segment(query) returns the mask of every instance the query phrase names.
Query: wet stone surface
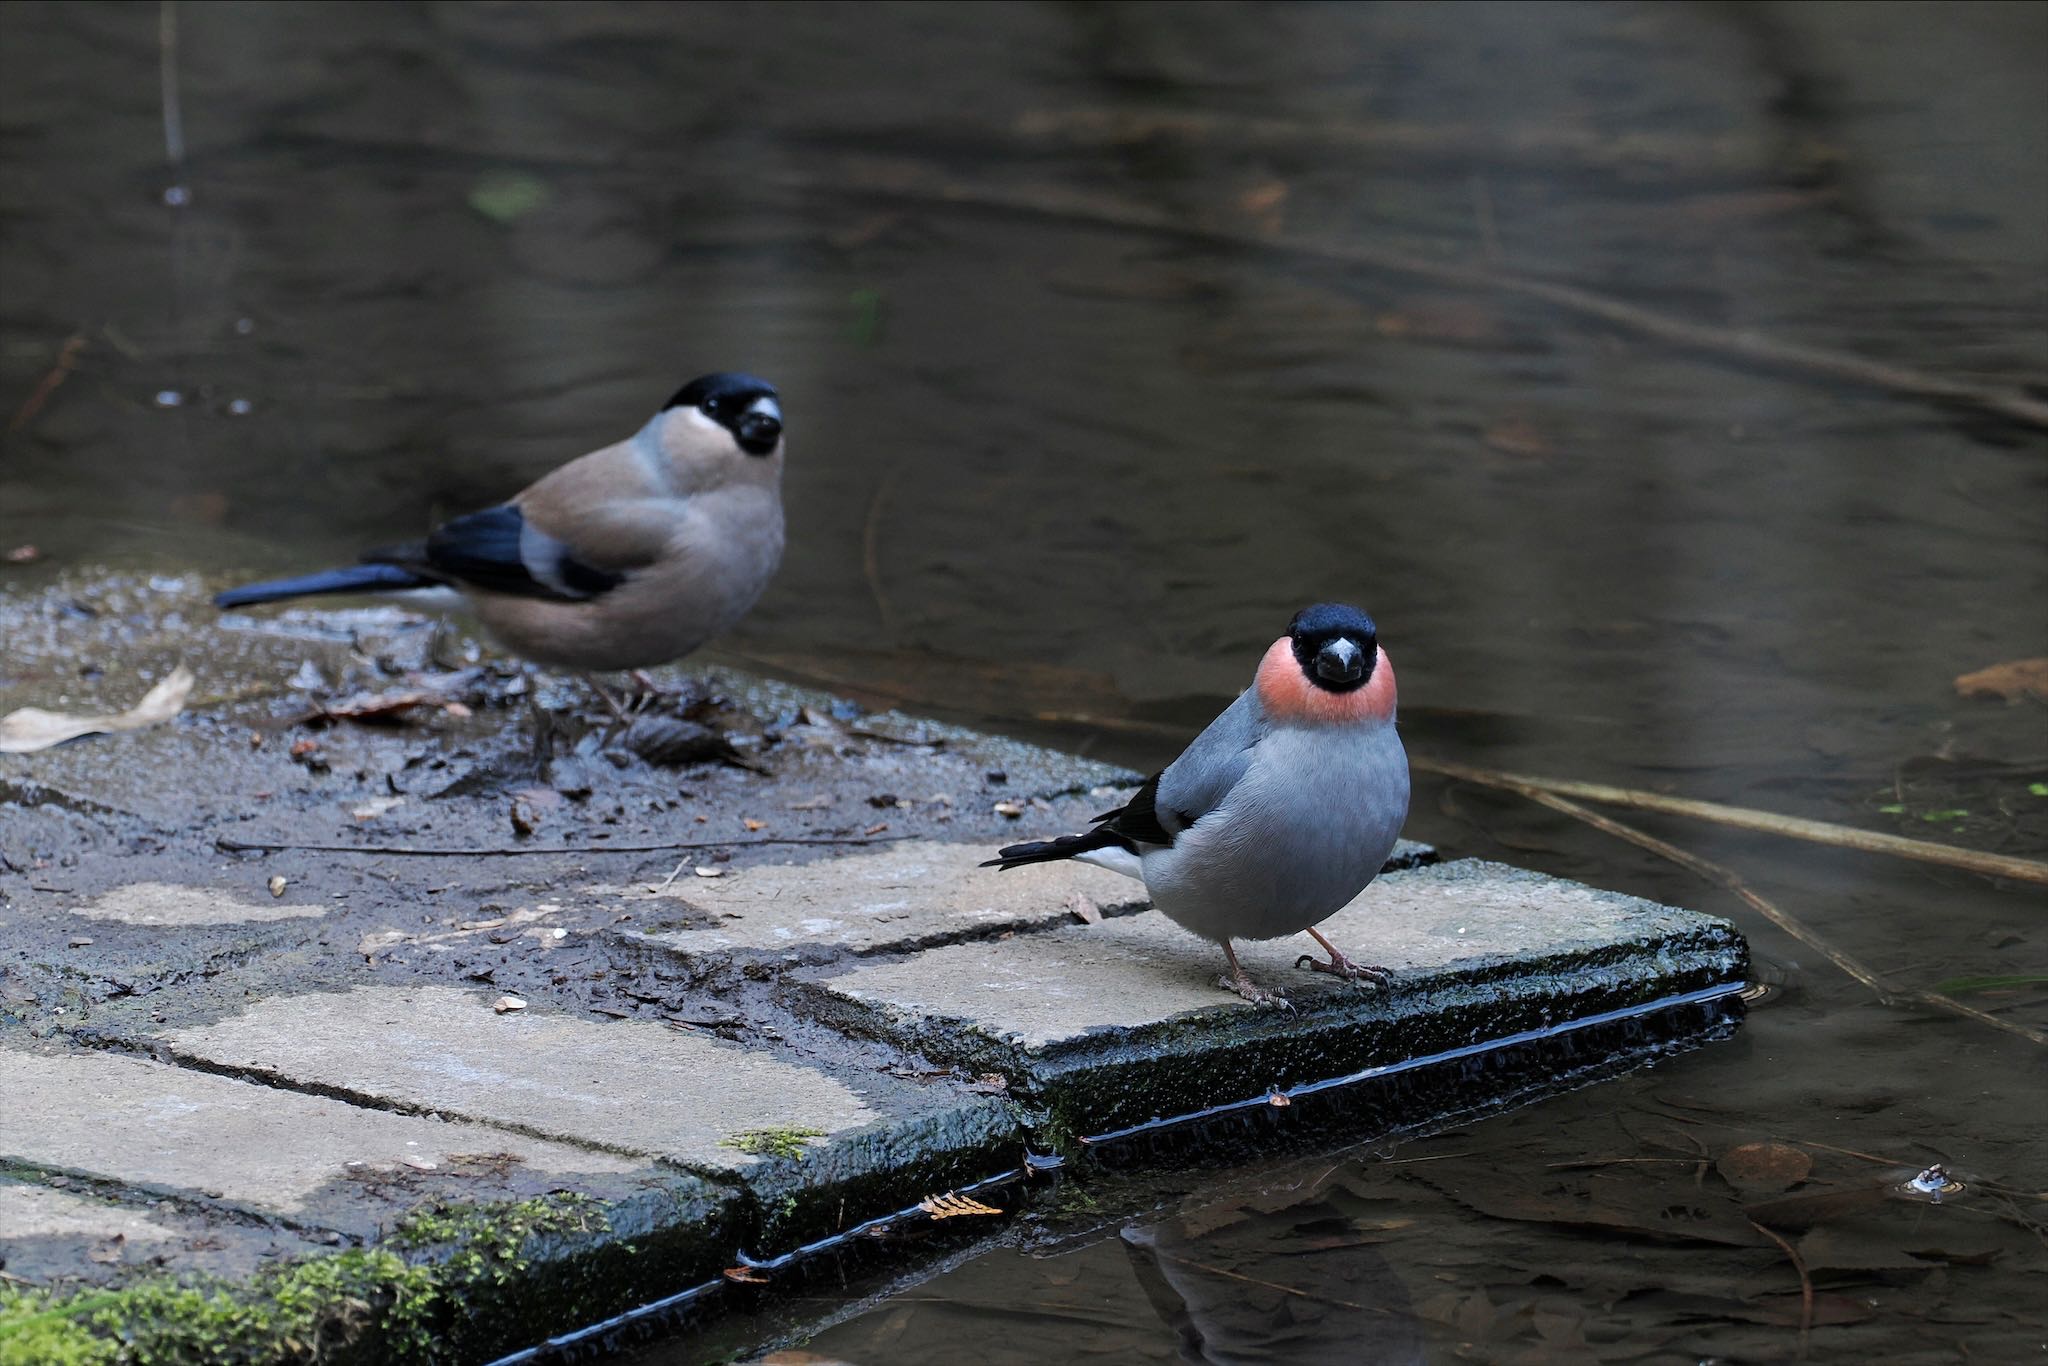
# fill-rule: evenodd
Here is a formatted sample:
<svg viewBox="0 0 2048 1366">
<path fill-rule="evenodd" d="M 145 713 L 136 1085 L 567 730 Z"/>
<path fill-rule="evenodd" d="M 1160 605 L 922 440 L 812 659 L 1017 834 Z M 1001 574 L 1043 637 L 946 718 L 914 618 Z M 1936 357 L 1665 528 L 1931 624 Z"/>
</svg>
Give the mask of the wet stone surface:
<svg viewBox="0 0 2048 1366">
<path fill-rule="evenodd" d="M 398 612 L 342 610 L 216 620 L 201 582 L 77 574 L 41 594 L 0 594 L 0 625 L 10 642 L 0 707 L 119 711 L 183 660 L 199 677 L 184 713 L 152 727 L 0 759 L 0 1246 L 7 1272 L 36 1284 L 123 1284 L 150 1274 L 255 1277 L 298 1258 L 375 1245 L 455 1210 L 503 1211 L 573 1196 L 602 1216 L 535 1253 L 497 1338 L 547 1335 L 1025 1164 L 1028 1154 L 1076 1153 L 1075 1137 L 1740 978 L 1744 949 L 1721 922 L 1492 865 L 1427 866 L 1432 851 L 1405 843 L 1380 881 L 1327 928 L 1342 945 L 1397 972 L 1379 994 L 1295 971 L 1306 941 L 1246 946 L 1250 972 L 1293 998 L 1292 1011 L 1252 1010 L 1215 987 L 1222 955 L 1146 909 L 1139 884 L 1075 864 L 1000 875 L 978 864 L 1010 839 L 1083 826 L 1139 775 L 719 668 L 674 671 L 627 728 L 611 724 L 585 691 Z M 1496 1099 L 1541 1091 L 1527 1070 Z"/>
<path fill-rule="evenodd" d="M 1748 962 L 1742 939 L 1721 921 L 1476 859 L 1385 874 L 1320 929 L 1358 961 L 1385 966 L 1394 976 L 1384 989 L 1355 985 L 1296 964 L 1316 947 L 1306 936 L 1237 945 L 1239 957 L 1256 984 L 1286 998 L 1287 1006 L 1254 1006 L 1220 992 L 1221 951 L 1157 915 L 1117 918 L 1004 941 L 943 948 L 813 979 L 829 1014 L 960 1065 L 996 1069 L 1045 1097 L 1073 1124 L 1095 1131 L 1214 1105 L 1629 1006 L 1744 980 Z"/>
</svg>

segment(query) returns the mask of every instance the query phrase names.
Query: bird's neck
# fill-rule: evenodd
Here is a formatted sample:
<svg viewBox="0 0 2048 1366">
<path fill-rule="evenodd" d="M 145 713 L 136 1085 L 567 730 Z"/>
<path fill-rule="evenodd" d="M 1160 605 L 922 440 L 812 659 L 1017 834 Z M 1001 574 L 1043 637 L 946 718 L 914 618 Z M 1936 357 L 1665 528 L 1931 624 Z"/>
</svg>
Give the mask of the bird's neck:
<svg viewBox="0 0 2048 1366">
<path fill-rule="evenodd" d="M 1379 649 L 1372 676 L 1364 686 L 1342 693 L 1331 692 L 1310 682 L 1295 656 L 1290 638 L 1282 636 L 1269 648 L 1256 673 L 1255 686 L 1261 704 L 1270 718 L 1285 725 L 1340 726 L 1391 722 L 1395 718 L 1397 691 L 1394 671 L 1385 649 Z"/>
</svg>

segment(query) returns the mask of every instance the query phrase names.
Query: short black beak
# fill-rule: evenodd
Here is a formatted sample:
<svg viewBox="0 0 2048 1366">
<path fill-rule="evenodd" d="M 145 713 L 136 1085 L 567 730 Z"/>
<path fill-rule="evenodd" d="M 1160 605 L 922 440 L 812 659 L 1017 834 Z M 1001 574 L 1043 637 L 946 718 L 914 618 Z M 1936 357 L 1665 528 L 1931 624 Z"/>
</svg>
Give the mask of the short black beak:
<svg viewBox="0 0 2048 1366">
<path fill-rule="evenodd" d="M 762 413 L 750 413 L 740 418 L 735 429 L 736 440 L 743 450 L 753 455 L 764 456 L 772 452 L 781 436 L 782 424 L 776 417 Z"/>
<path fill-rule="evenodd" d="M 1327 682 L 1339 684 L 1356 682 L 1362 677 L 1365 667 L 1365 654 L 1358 644 L 1349 638 L 1340 636 L 1326 642 L 1319 650 L 1315 662 L 1316 674 Z"/>
</svg>

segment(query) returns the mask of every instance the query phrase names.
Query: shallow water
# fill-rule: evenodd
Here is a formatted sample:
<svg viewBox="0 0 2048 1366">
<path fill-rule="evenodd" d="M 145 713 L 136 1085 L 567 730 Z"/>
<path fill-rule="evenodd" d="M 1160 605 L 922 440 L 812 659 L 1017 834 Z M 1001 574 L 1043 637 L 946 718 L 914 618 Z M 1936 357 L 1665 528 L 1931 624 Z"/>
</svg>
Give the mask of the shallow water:
<svg viewBox="0 0 2048 1366">
<path fill-rule="evenodd" d="M 1669 316 L 2039 394 L 2048 360 L 2048 9 L 2040 6 L 252 6 L 10 6 L 0 14 L 0 547 L 36 546 L 19 579 L 82 563 L 269 570 L 310 566 L 498 497 L 559 460 L 629 431 L 687 375 L 743 366 L 780 382 L 791 421 L 789 560 L 726 654 L 740 661 L 1141 764 L 1160 762 L 1233 691 L 1296 606 L 1327 597 L 1368 605 L 1401 672 L 1404 730 L 1417 756 L 1673 792 L 2036 857 L 2048 850 L 2048 712 L 1956 696 L 1956 674 L 2048 652 L 2048 440 L 2020 422 L 1680 347 L 1505 288 L 1451 289 L 1437 266 L 1568 284 Z M 1210 1359 L 1457 1359 L 1791 1357 L 1807 1312 L 1815 1357 L 2008 1360 L 2039 1353 L 2048 1159 L 2037 1043 L 1874 994 L 1691 872 L 1518 799 L 1422 778 L 1410 835 L 1735 918 L 1775 988 L 1734 1043 L 1453 1134 L 1293 1166 L 1256 1163 L 1157 1186 L 1129 1232 L 1071 1216 L 847 1315 L 829 1293 L 651 1351 L 682 1363 L 809 1316 L 844 1315 L 807 1349 L 857 1362 L 1078 1359 L 1175 1361 L 1192 1326 Z M 2045 971 L 2039 898 L 1967 875 L 1641 815 L 1627 818 L 1737 873 L 1898 989 Z M 1969 1189 L 1943 1202 L 1850 1203 L 1788 1234 L 1816 1290 L 1809 1312 L 1786 1250 L 1755 1236 L 1716 1160 L 1762 1140 L 1823 1145 L 1805 1190 L 1850 1191 L 1945 1162 Z M 2048 1029 L 2048 992 L 2023 986 L 1960 997 L 2010 1024 Z M 1405 272 L 1333 259 L 1359 247 L 1421 259 Z M 160 60 L 169 39 L 178 114 L 168 155 Z M 1721 1241 L 1643 1221 L 1682 1206 Z"/>
</svg>

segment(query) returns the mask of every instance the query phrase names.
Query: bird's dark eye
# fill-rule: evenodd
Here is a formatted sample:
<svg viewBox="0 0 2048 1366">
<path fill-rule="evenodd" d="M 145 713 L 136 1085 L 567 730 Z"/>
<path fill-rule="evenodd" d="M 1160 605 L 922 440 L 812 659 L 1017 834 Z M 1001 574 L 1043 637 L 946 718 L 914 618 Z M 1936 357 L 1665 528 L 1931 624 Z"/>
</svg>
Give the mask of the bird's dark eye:
<svg viewBox="0 0 2048 1366">
<path fill-rule="evenodd" d="M 717 418 L 722 407 L 722 400 L 718 398 L 711 398 L 704 401 L 702 408 L 706 415 Z"/>
</svg>

